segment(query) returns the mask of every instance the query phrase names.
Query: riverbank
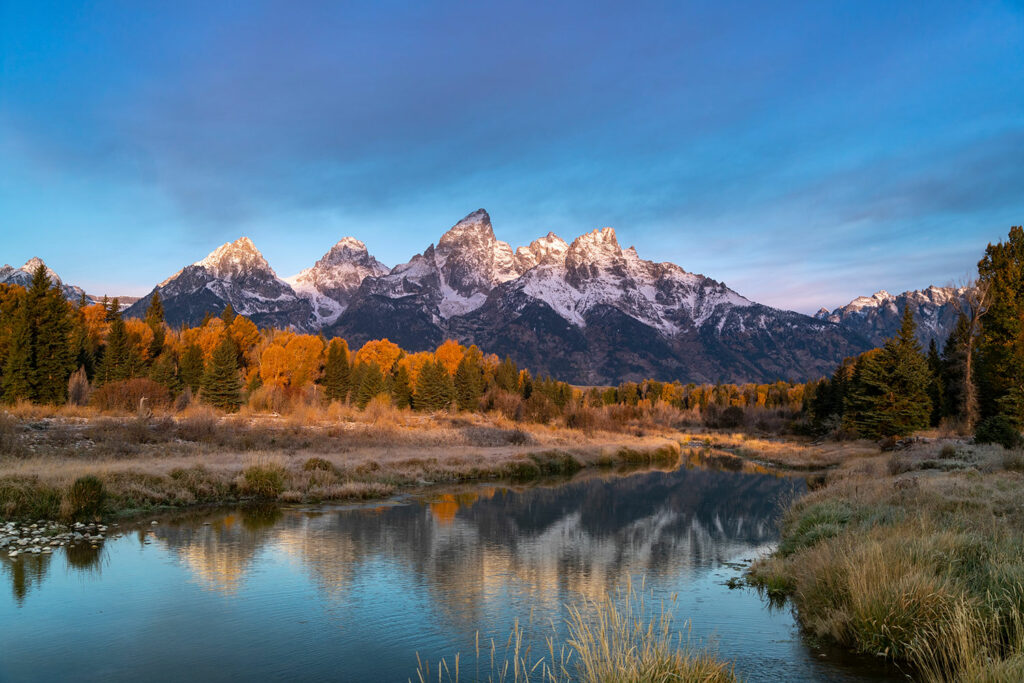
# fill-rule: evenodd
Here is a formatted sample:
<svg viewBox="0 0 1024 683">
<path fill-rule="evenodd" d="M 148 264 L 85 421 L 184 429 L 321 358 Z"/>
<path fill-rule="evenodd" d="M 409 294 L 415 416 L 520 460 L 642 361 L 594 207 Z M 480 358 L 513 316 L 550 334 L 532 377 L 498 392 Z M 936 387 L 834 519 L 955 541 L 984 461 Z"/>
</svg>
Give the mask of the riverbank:
<svg viewBox="0 0 1024 683">
<path fill-rule="evenodd" d="M 316 419 L 264 415 L 224 416 L 202 408 L 179 415 L 145 417 L 45 414 L 16 418 L 6 416 L 0 428 L 0 517 L 7 519 L 93 519 L 144 513 L 155 508 L 228 503 L 257 498 L 288 503 L 361 500 L 388 497 L 400 491 L 438 484 L 502 479 L 520 481 L 592 468 L 677 463 L 681 452 L 678 435 L 662 430 L 626 433 L 587 431 L 511 422 L 497 415 L 424 415 L 407 411 L 355 412 Z"/>
<path fill-rule="evenodd" d="M 924 680 L 1022 680 L 1024 671 L 1024 452 L 952 441 L 913 444 L 903 451 L 848 461 L 826 475 L 825 485 L 792 503 L 784 515 L 778 553 L 754 565 L 749 579 L 774 599 L 790 598 L 805 629 L 815 637 L 829 640 L 856 651 L 906 663 Z"/>
</svg>

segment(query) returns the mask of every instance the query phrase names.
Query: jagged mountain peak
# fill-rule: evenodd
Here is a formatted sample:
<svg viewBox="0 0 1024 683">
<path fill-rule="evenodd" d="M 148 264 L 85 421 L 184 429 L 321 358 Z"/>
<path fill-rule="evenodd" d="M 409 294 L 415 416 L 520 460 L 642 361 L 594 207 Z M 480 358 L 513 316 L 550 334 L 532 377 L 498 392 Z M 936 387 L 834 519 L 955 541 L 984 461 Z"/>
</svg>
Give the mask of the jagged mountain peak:
<svg viewBox="0 0 1024 683">
<path fill-rule="evenodd" d="M 367 263 L 372 262 L 383 268 L 381 264 L 374 258 L 370 256 L 365 243 L 353 237 L 345 237 L 340 240 L 316 263 L 314 267 L 336 264 L 351 263 Z"/>
<path fill-rule="evenodd" d="M 571 270 L 586 266 L 608 265 L 620 262 L 623 258 L 623 252 L 618 242 L 613 228 L 606 227 L 601 229 L 595 229 L 576 238 L 568 248 L 566 254 L 566 264 Z"/>
<path fill-rule="evenodd" d="M 459 221 L 440 237 L 438 244 L 439 248 L 462 243 L 468 240 L 472 241 L 495 242 L 496 240 L 489 215 L 486 210 L 481 208 L 469 214 Z"/>
<path fill-rule="evenodd" d="M 619 246 L 614 228 L 610 227 L 606 227 L 598 229 L 596 228 L 590 232 L 582 234 L 574 240 L 573 245 L 578 245 L 582 246 L 587 245 L 612 246 L 619 249 Z"/>
<path fill-rule="evenodd" d="M 518 268 L 524 272 L 537 265 L 546 264 L 557 264 L 564 263 L 569 244 L 554 233 L 549 231 L 546 236 L 534 240 L 527 246 L 516 249 L 515 255 Z"/>
<path fill-rule="evenodd" d="M 365 243 L 355 237 L 347 236 L 340 239 L 334 246 L 331 251 L 339 249 L 346 249 L 351 251 L 366 252 L 367 250 Z"/>
<path fill-rule="evenodd" d="M 43 260 L 39 256 L 34 256 L 27 261 L 22 267 L 21 269 L 27 272 L 32 272 L 41 265 L 46 269 L 51 278 L 56 275 L 52 270 L 48 268 Z"/>
<path fill-rule="evenodd" d="M 276 277 L 275 273 L 250 238 L 243 236 L 233 242 L 225 243 L 216 249 L 203 259 L 192 265 L 203 267 L 213 275 L 220 278 L 228 278 L 251 274 L 258 271 L 267 272 Z"/>
<path fill-rule="evenodd" d="M 346 308 L 352 296 L 366 278 L 385 276 L 390 270 L 370 254 L 363 242 L 352 237 L 343 237 L 320 259 L 312 266 L 285 280 L 297 294 L 310 302 L 317 324 L 321 326 L 333 323 Z"/>
</svg>

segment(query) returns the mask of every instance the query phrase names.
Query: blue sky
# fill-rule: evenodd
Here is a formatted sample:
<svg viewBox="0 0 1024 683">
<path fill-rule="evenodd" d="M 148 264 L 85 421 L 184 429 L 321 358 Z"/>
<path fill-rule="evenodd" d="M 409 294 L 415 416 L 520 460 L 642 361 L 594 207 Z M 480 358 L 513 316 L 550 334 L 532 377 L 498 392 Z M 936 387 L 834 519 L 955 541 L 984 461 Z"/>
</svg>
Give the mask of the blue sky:
<svg viewBox="0 0 1024 683">
<path fill-rule="evenodd" d="M 67 280 L 98 294 L 137 294 L 226 241 L 248 234 L 283 277 L 308 266 L 344 235 L 355 235 L 388 265 L 404 262 L 472 209 L 488 208 L 498 237 L 518 246 L 552 230 L 566 239 L 607 224 L 647 259 L 672 261 L 725 282 L 751 299 L 804 312 L 843 304 L 857 295 L 945 284 L 969 274 L 985 245 L 1024 219 L 1024 10 L 1019 2 L 604 3 L 260 2 L 67 2 L 0 0 L 0 261 L 18 265 L 38 254 Z"/>
</svg>

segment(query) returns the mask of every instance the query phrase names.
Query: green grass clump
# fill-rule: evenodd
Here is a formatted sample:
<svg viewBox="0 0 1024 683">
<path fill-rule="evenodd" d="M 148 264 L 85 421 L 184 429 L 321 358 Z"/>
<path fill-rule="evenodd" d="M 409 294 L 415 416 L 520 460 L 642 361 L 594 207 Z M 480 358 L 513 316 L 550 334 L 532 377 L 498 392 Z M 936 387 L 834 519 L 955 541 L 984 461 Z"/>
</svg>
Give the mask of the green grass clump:
<svg viewBox="0 0 1024 683">
<path fill-rule="evenodd" d="M 88 475 L 77 478 L 64 494 L 60 508 L 61 517 L 68 520 L 85 519 L 94 519 L 99 517 L 106 497 L 106 493 L 102 482 L 97 476 Z"/>
<path fill-rule="evenodd" d="M 242 473 L 239 489 L 241 494 L 270 499 L 276 498 L 284 491 L 285 479 L 285 473 L 282 468 L 270 465 L 254 465 L 245 469 Z"/>
<path fill-rule="evenodd" d="M 62 496 L 61 491 L 54 487 L 42 484 L 37 477 L 10 476 L 0 479 L 0 517 L 8 519 L 55 519 L 60 512 Z"/>
</svg>

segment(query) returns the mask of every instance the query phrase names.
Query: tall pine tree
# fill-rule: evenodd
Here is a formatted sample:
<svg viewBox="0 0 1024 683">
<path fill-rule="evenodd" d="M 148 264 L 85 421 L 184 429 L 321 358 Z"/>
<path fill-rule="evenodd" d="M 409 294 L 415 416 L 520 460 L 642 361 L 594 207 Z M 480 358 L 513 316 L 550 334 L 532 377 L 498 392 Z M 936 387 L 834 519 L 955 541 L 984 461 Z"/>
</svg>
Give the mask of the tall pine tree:
<svg viewBox="0 0 1024 683">
<path fill-rule="evenodd" d="M 349 350 L 346 342 L 338 338 L 333 338 L 328 346 L 327 355 L 322 381 L 326 398 L 330 401 L 345 401 L 349 391 L 350 368 L 349 361 Z"/>
<path fill-rule="evenodd" d="M 204 372 L 204 360 L 201 347 L 194 343 L 187 346 L 179 361 L 179 378 L 183 386 L 187 388 L 194 393 L 199 390 L 202 380 Z"/>
<path fill-rule="evenodd" d="M 860 435 L 872 438 L 908 435 L 929 425 L 931 413 L 931 402 L 928 393 L 931 377 L 927 362 L 916 339 L 916 326 L 911 308 L 907 306 L 904 311 L 900 332 L 880 349 L 863 355 L 855 366 L 848 399 L 850 404 L 849 416 Z"/>
<path fill-rule="evenodd" d="M 354 402 L 359 409 L 364 409 L 374 397 L 383 392 L 385 388 L 384 378 L 379 366 L 375 361 L 368 364 L 362 364 L 359 374 L 360 379 L 359 384 L 355 389 L 354 398 Z"/>
<path fill-rule="evenodd" d="M 435 360 L 429 360 L 423 366 L 417 379 L 413 400 L 414 406 L 417 410 L 433 411 L 444 410 L 449 407 L 454 397 L 454 387 L 452 379 L 443 364 Z"/>
<path fill-rule="evenodd" d="M 1024 422 L 1024 227 L 1012 227 L 1006 241 L 995 245 L 989 244 L 983 258 L 979 263 L 979 287 L 986 291 L 989 304 L 983 320 L 977 347 L 976 372 L 979 408 L 982 418 L 1004 416 L 1018 424 Z"/>
<path fill-rule="evenodd" d="M 454 378 L 454 386 L 456 402 L 459 410 L 472 411 L 478 407 L 478 402 L 483 392 L 484 384 L 484 378 L 483 369 L 475 355 L 466 353 L 458 364 Z"/>
<path fill-rule="evenodd" d="M 238 367 L 236 346 L 230 335 L 225 333 L 222 339 L 215 349 L 203 375 L 201 397 L 204 402 L 227 411 L 236 411 L 242 403 L 241 391 L 242 383 Z"/>
</svg>

